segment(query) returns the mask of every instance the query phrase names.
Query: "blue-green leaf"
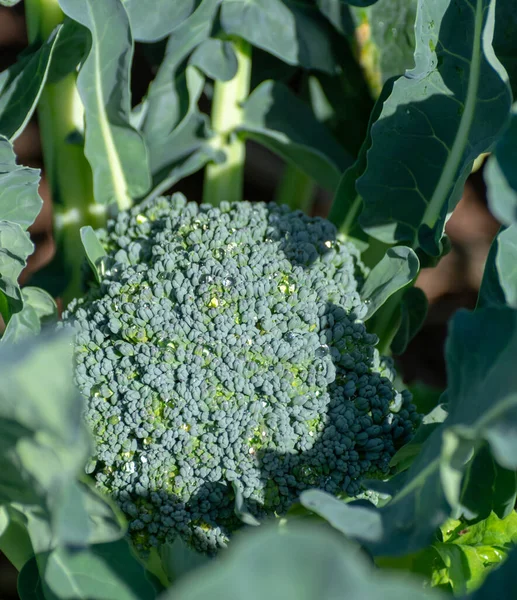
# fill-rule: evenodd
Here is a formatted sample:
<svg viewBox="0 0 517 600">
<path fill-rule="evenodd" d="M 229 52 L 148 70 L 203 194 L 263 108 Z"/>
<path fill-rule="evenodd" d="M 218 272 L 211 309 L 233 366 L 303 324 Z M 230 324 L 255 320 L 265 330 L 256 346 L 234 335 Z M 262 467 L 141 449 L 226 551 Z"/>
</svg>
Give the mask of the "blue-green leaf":
<svg viewBox="0 0 517 600">
<path fill-rule="evenodd" d="M 374 541 L 381 537 L 383 527 L 381 513 L 372 506 L 351 506 L 343 501 L 323 491 L 314 489 L 302 492 L 300 496 L 300 502 L 303 506 L 321 517 L 336 529 L 347 536 L 352 538 L 359 536 L 362 541 Z"/>
<path fill-rule="evenodd" d="M 506 298 L 499 279 L 499 274 L 496 262 L 499 251 L 499 236 L 496 236 L 491 245 L 485 265 L 483 276 L 479 292 L 477 304 L 476 308 L 497 307 L 502 307 L 506 305 Z"/>
<path fill-rule="evenodd" d="M 0 221 L 0 313 L 6 322 L 10 319 L 11 315 L 21 310 L 23 306 L 22 294 L 18 284 L 18 279 L 22 271 L 26 264 L 27 257 L 32 253 L 34 246 L 25 232 L 19 224 L 6 221 Z"/>
<path fill-rule="evenodd" d="M 517 222 L 510 227 L 499 233 L 497 237 L 497 254 L 495 262 L 499 278 L 499 282 L 504 294 L 507 305 L 517 309 Z"/>
<path fill-rule="evenodd" d="M 34 52 L 21 58 L 10 67 L 0 74 L 0 134 L 5 136 L 12 141 L 17 138 L 24 129 L 35 110 L 48 75 L 55 48 L 62 29 L 57 29 L 43 45 Z"/>
<path fill-rule="evenodd" d="M 514 169 L 517 159 L 517 104 L 514 104 L 509 125 L 503 136 L 497 144 L 493 154 L 489 159 L 485 171 L 485 178 L 487 186 L 487 195 L 490 211 L 501 223 L 508 225 L 517 222 L 517 174 Z"/>
<path fill-rule="evenodd" d="M 363 202 L 356 188 L 356 181 L 365 171 L 367 167 L 367 154 L 372 142 L 371 133 L 373 124 L 378 120 L 386 100 L 390 96 L 395 79 L 391 79 L 385 84 L 374 106 L 369 119 L 366 136 L 362 144 L 356 161 L 343 174 L 335 194 L 331 208 L 329 218 L 342 233 L 357 238 L 366 236 L 358 224 L 358 217 L 363 207 Z"/>
<path fill-rule="evenodd" d="M 517 471 L 503 468 L 495 461 L 486 442 L 475 456 L 469 465 L 463 484 L 461 500 L 469 519 L 486 519 L 492 512 L 502 519 L 510 515 L 516 505 L 517 495 Z M 488 488 L 491 493 L 485 493 Z"/>
<path fill-rule="evenodd" d="M 177 28 L 167 43 L 166 54 L 155 79 L 150 86 L 141 119 L 141 128 L 149 149 L 151 171 L 153 178 L 153 188 L 148 197 L 154 197 L 164 192 L 180 179 L 200 169 L 211 160 L 217 160 L 217 151 L 211 148 L 208 143 L 209 135 L 207 118 L 198 111 L 197 102 L 203 90 L 204 78 L 198 69 L 187 61 L 198 46 L 209 39 L 218 6 L 220 0 L 203 0 L 193 14 Z"/>
<path fill-rule="evenodd" d="M 493 45 L 497 56 L 509 74 L 511 86 L 515 97 L 517 90 L 517 48 L 515 42 L 515 37 L 517 33 L 517 15 L 514 0 L 497 0 L 496 4 L 495 29 Z"/>
<path fill-rule="evenodd" d="M 194 71 L 185 67 L 184 63 L 197 46 L 209 38 L 220 0 L 203 0 L 195 11 L 175 32 L 168 40 L 165 56 L 153 81 L 150 86 L 146 101 L 145 114 L 141 128 L 152 153 L 153 147 L 169 137 L 180 123 L 191 112 L 198 99 L 192 91 L 189 93 L 187 78 L 187 71 Z M 196 94 L 201 93 L 203 83 L 202 78 L 196 88 L 200 88 Z"/>
<path fill-rule="evenodd" d="M 370 88 L 374 95 L 378 95 L 384 83 L 391 77 L 403 75 L 406 70 L 415 66 L 413 57 L 415 46 L 415 22 L 418 0 L 382 0 L 366 8 L 356 6 L 349 8 L 349 13 L 353 22 L 352 32 L 342 28 L 351 40 L 358 61 L 362 67 Z"/>
<path fill-rule="evenodd" d="M 147 577 L 144 568 L 132 553 L 126 539 L 108 544 L 98 544 L 79 552 L 57 549 L 44 557 L 37 557 L 45 566 L 42 578 L 42 588 L 46 599 L 84 600 L 85 598 L 99 600 L 155 600 L 157 590 Z"/>
<path fill-rule="evenodd" d="M 384 256 L 381 260 L 371 271 L 366 279 L 361 291 L 361 296 L 364 302 L 368 305 L 365 320 L 371 318 L 375 313 L 386 301 L 389 297 L 412 281 L 417 276 L 419 269 L 419 262 L 418 258 L 412 249 L 404 246 L 389 248 Z"/>
<path fill-rule="evenodd" d="M 284 84 L 266 80 L 254 90 L 244 105 L 244 122 L 240 129 L 248 138 L 259 142 L 299 168 L 324 187 L 331 190 L 336 189 L 342 172 L 352 164 L 352 159 L 329 133 L 325 126 L 318 122 L 309 107 L 292 93 Z"/>
<path fill-rule="evenodd" d="M 83 226 L 80 231 L 81 239 L 86 255 L 89 264 L 93 272 L 98 283 L 100 283 L 102 279 L 102 262 L 105 256 L 107 255 L 105 250 L 91 226 Z"/>
<path fill-rule="evenodd" d="M 127 12 L 131 23 L 131 30 L 135 40 L 143 42 L 153 42 L 163 38 L 171 34 L 183 22 L 187 19 L 196 7 L 196 0 L 123 0 Z"/>
<path fill-rule="evenodd" d="M 315 6 L 284 0 L 223 0 L 220 15 L 221 26 L 225 33 L 241 37 L 253 45 L 270 53 L 289 64 L 302 66 L 309 69 L 317 69 L 332 73 L 336 68 L 332 47 L 332 29 Z"/>
<path fill-rule="evenodd" d="M 197 67 L 209 77 L 217 80 L 228 81 L 232 79 L 237 72 L 238 65 L 236 56 L 231 42 L 221 40 L 213 38 L 209 38 L 197 46 L 189 59 L 189 63 Z"/>
<path fill-rule="evenodd" d="M 210 559 L 207 555 L 199 553 L 190 548 L 180 536 L 177 536 L 173 543 L 165 543 L 160 547 L 159 552 L 162 566 L 165 574 L 169 581 L 174 583 L 188 572 L 198 568 L 209 563 Z"/>
<path fill-rule="evenodd" d="M 397 332 L 391 344 L 391 351 L 396 355 L 400 355 L 404 353 L 409 343 L 416 335 L 424 323 L 427 315 L 428 305 L 427 297 L 421 289 L 416 287 L 411 287 L 405 290 L 401 302 L 401 323 Z"/>
<path fill-rule="evenodd" d="M 419 4 L 416 26 L 415 68 L 395 82 L 392 93 L 385 103 L 379 119 L 372 127 L 372 145 L 368 153 L 368 167 L 356 185 L 366 205 L 361 221 L 363 228 L 374 237 L 389 244 L 405 241 L 421 246 L 429 255 L 440 255 L 439 241 L 442 235 L 446 213 L 452 211 L 461 196 L 464 182 L 475 159 L 495 142 L 506 122 L 511 97 L 504 70 L 496 58 L 491 45 L 494 25 L 494 3 L 489 0 L 476 0 L 472 3 L 461 0 L 436 0 Z"/>
<path fill-rule="evenodd" d="M 22 344 L 3 346 L 0 352 L 0 371 L 2 383 L 0 390 L 0 451 L 2 466 L 0 477 L 0 503 L 15 502 L 22 504 L 35 504 L 47 510 L 54 494 L 59 494 L 63 488 L 80 470 L 90 449 L 89 439 L 82 418 L 82 405 L 72 381 L 72 349 L 69 336 L 61 335 L 35 343 L 31 340 Z"/>
<path fill-rule="evenodd" d="M 91 46 L 90 51 L 80 70 L 77 84 L 85 109 L 85 154 L 92 167 L 94 178 L 94 192 L 96 201 L 105 204 L 116 203 L 121 210 L 130 207 L 133 199 L 145 194 L 151 185 L 146 149 L 142 136 L 129 125 L 130 105 L 129 80 L 133 46 L 128 16 L 120 0 L 106 0 L 99 2 L 92 0 L 60 0 L 60 6 L 68 16 L 86 27 L 91 32 Z"/>
<path fill-rule="evenodd" d="M 38 193 L 39 178 L 40 174 L 39 170 L 17 165 L 16 158 L 12 146 L 8 140 L 0 135 L 0 221 L 9 221 L 17 224 L 26 229 L 33 223 L 42 206 L 42 201 Z"/>
<path fill-rule="evenodd" d="M 278 598 L 284 600 L 350 600 L 359 598 L 363 600 L 399 600 L 406 597 L 415 600 L 444 598 L 439 592 L 425 590 L 417 583 L 372 569 L 371 565 L 356 548 L 339 539 L 332 531 L 318 525 L 297 523 L 280 530 L 272 527 L 261 527 L 233 541 L 230 550 L 215 563 L 183 578 L 176 586 L 159 598 L 163 600 L 224 600 L 262 600 L 266 598 Z"/>
</svg>

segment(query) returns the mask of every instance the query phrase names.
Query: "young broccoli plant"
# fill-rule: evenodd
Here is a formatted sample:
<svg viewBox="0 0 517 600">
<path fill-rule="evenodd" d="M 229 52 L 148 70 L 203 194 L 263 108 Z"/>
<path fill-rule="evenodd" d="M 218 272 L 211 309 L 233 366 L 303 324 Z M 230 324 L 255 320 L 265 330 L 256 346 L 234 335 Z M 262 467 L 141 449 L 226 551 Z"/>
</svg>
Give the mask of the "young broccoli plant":
<svg viewBox="0 0 517 600">
<path fill-rule="evenodd" d="M 80 390 L 88 400 L 86 418 L 96 442 L 96 453 L 88 468 L 101 488 L 115 498 L 130 520 L 130 531 L 137 548 L 144 550 L 181 534 L 198 549 L 212 551 L 225 544 L 240 523 L 235 514 L 234 487 L 240 490 L 254 518 L 284 514 L 303 490 L 313 487 L 350 498 L 360 492 L 362 477 L 387 477 L 393 454 L 410 439 L 420 420 L 407 390 L 395 391 L 390 367 L 383 363 L 375 347 L 378 340 L 362 323 L 368 308 L 358 293 L 366 272 L 354 245 L 339 235 L 330 223 L 275 204 L 221 203 L 220 208 L 192 203 L 178 195 L 144 202 L 110 222 L 101 239 L 108 252 L 103 259 L 103 278 L 86 296 L 71 303 L 63 319 L 76 327 L 76 379 Z"/>
</svg>

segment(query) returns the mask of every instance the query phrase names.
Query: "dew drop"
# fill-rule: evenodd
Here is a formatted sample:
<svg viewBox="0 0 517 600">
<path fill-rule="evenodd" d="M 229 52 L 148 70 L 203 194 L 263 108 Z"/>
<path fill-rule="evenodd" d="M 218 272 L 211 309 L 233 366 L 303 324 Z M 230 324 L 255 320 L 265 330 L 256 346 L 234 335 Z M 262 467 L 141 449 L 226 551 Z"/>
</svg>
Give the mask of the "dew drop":
<svg viewBox="0 0 517 600">
<path fill-rule="evenodd" d="M 327 344 L 325 344 L 320 346 L 316 349 L 315 354 L 317 358 L 322 358 L 329 354 L 329 348 Z"/>
</svg>

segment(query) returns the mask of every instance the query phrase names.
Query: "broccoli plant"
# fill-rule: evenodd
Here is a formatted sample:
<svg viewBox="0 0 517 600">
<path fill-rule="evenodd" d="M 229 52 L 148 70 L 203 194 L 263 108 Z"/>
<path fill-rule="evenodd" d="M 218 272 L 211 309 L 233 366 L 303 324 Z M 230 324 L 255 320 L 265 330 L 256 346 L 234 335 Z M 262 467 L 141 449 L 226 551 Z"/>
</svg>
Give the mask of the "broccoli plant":
<svg viewBox="0 0 517 600">
<path fill-rule="evenodd" d="M 511 98 L 517 82 L 517 14 L 508 0 L 337 0 L 25 0 L 28 47 L 0 76 L 0 432 L 0 549 L 18 571 L 18 593 L 21 600 L 257 598 L 375 598 L 514 597 L 517 530 L 517 374 L 517 249 L 516 110 Z M 451 248 L 444 228 L 461 198 L 468 175 L 482 165 L 489 209 L 502 225 L 488 256 L 475 310 L 459 310 L 451 320 L 445 349 L 448 388 L 433 396 L 405 383 L 396 363 L 426 319 L 427 297 L 416 284 L 421 269 L 434 267 Z M 19 278 L 34 247 L 28 231 L 41 209 L 38 170 L 17 164 L 14 144 L 34 116 L 39 125 L 45 173 L 52 196 L 55 257 L 22 287 Z M 279 168 L 268 196 L 257 196 L 248 170 L 260 148 Z M 149 81 L 146 93 L 137 97 L 133 81 L 142 59 Z M 326 210 L 318 200 L 324 193 L 331 201 Z M 4 12 L 17 0 L 0 0 Z"/>
</svg>

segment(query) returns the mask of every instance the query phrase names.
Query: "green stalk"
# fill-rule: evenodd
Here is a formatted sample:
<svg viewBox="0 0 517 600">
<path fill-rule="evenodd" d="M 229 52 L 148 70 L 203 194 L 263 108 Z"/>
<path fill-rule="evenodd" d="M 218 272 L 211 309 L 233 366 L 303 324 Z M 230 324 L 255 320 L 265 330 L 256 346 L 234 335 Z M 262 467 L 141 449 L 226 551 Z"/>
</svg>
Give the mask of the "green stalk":
<svg viewBox="0 0 517 600">
<path fill-rule="evenodd" d="M 84 111 L 76 86 L 76 73 L 71 73 L 55 83 L 47 83 L 41 95 L 38 110 L 40 132 L 45 170 L 50 186 L 54 212 L 54 235 L 59 255 L 64 262 L 67 285 L 61 297 L 65 305 L 74 297 L 81 295 L 81 266 L 84 259 L 84 253 L 80 237 L 80 228 L 85 225 L 96 227 L 103 226 L 106 218 L 105 207 L 95 204 L 93 193 L 93 178 L 90 166 L 84 155 L 82 145 L 70 143 L 69 139 L 71 135 L 82 129 Z M 29 43 L 46 40 L 54 28 L 61 23 L 64 17 L 57 0 L 25 0 Z"/>
<path fill-rule="evenodd" d="M 244 175 L 245 149 L 245 142 L 235 131 L 243 121 L 243 111 L 242 104 L 249 94 L 251 71 L 251 44 L 239 38 L 232 38 L 234 50 L 238 61 L 237 73 L 232 80 L 226 82 L 222 81 L 215 81 L 212 108 L 212 128 L 217 137 L 214 147 L 223 151 L 226 156 L 225 162 L 220 164 L 213 163 L 208 165 L 205 171 L 204 192 L 203 201 L 217 206 L 223 201 L 233 202 L 242 200 Z"/>
<path fill-rule="evenodd" d="M 315 189 L 314 181 L 306 174 L 291 163 L 287 163 L 284 169 L 284 173 L 276 191 L 275 202 L 288 205 L 293 210 L 301 210 L 308 214 L 311 208 Z"/>
</svg>

